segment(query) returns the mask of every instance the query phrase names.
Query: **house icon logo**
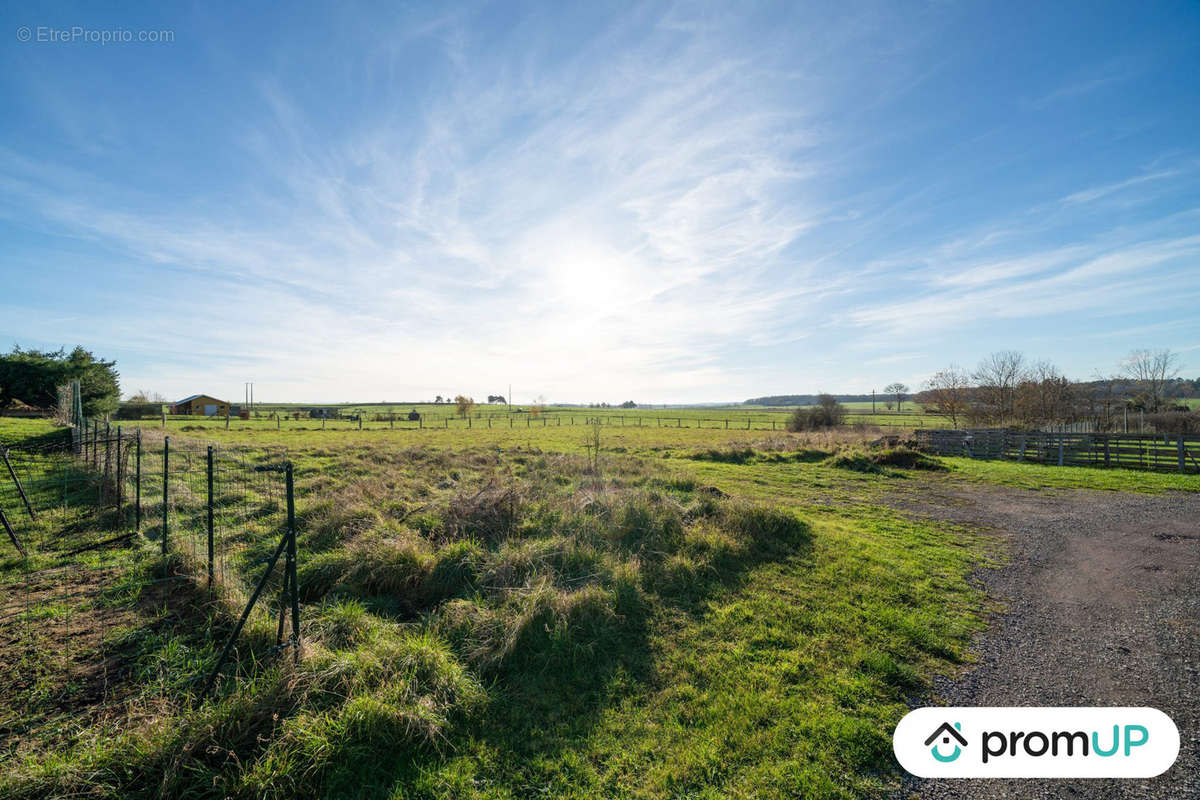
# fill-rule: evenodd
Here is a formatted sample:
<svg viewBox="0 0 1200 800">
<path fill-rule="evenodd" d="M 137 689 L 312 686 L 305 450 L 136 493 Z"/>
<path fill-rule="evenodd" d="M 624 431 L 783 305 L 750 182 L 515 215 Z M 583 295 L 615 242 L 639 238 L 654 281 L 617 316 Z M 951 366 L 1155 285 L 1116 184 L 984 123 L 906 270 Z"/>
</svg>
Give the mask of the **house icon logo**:
<svg viewBox="0 0 1200 800">
<path fill-rule="evenodd" d="M 961 733 L 961 722 L 956 722 L 952 725 L 944 722 L 924 742 L 925 746 L 931 746 L 931 753 L 937 761 L 947 763 L 955 761 L 961 755 L 961 748 L 967 746 L 967 741 Z M 950 755 L 943 755 L 939 750 L 939 745 L 948 745 L 952 738 L 957 741 Z M 940 742 L 935 744 L 940 737 Z"/>
</svg>

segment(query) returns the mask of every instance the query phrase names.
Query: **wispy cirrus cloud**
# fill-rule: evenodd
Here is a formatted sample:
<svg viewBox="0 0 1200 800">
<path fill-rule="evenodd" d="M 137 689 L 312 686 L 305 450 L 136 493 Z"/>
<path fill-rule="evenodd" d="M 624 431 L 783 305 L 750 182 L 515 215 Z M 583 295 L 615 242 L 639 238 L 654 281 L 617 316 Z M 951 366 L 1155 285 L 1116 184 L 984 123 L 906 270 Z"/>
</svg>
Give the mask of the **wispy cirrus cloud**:
<svg viewBox="0 0 1200 800">
<path fill-rule="evenodd" d="M 57 300 L 34 286 L 4 306 L 7 332 L 54 343 L 64 335 L 123 353 L 130 384 L 187 393 L 198 379 L 235 386 L 252 376 L 279 396 L 317 400 L 494 392 L 508 383 L 559 399 L 724 399 L 758 394 L 782 380 L 864 390 L 884 371 L 910 381 L 966 348 L 985 350 L 997 339 L 988 324 L 1033 337 L 1071 326 L 1075 340 L 1095 339 L 1092 320 L 1108 317 L 1132 331 L 1131 314 L 1162 312 L 1190 336 L 1183 306 L 1197 295 L 1194 172 L 1187 148 L 1140 150 L 1098 177 L 1093 169 L 1062 166 L 1033 141 L 1016 153 L 1004 150 L 1017 122 L 990 117 L 991 105 L 954 104 L 962 54 L 947 42 L 954 17 L 935 3 L 899 12 L 880 3 L 845 9 L 734 8 L 647 3 L 612 13 L 583 8 L 512 14 L 502 23 L 473 6 L 369 19 L 331 10 L 327 38 L 274 38 L 254 52 L 220 52 L 220 38 L 207 44 L 239 79 L 218 126 L 197 115 L 169 122 L 168 104 L 144 109 L 109 85 L 98 138 L 86 148 L 86 104 L 52 62 L 34 70 L 47 124 L 60 131 L 57 151 L 0 139 L 0 222 L 41 245 L 22 245 L 12 257 L 30 265 L 52 253 L 73 301 L 94 306 L 93 314 L 47 314 Z M 1051 76 L 1045 97 L 1100 96 L 1137 81 L 1137 70 L 1112 69 L 1087 86 L 1088 71 Z M 184 324 L 206 330 L 201 352 L 163 346 L 163 334 Z M 1021 109 L 1020 97 L 999 97 L 996 106 Z M 142 128 L 168 133 L 160 143 Z"/>
</svg>

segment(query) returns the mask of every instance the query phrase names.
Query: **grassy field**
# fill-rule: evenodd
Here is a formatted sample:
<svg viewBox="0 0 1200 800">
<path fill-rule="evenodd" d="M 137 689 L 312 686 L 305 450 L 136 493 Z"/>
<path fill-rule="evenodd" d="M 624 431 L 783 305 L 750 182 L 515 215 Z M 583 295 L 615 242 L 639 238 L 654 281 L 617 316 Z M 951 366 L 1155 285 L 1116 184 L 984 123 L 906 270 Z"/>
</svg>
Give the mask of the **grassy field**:
<svg viewBox="0 0 1200 800">
<path fill-rule="evenodd" d="M 967 642 L 989 606 L 969 577 L 1003 557 L 976 532 L 901 515 L 886 498 L 943 483 L 1156 491 L 1197 488 L 1195 477 L 929 458 L 863 449 L 877 432 L 800 435 L 734 428 L 536 425 L 406 430 L 270 426 L 253 423 L 169 423 L 173 441 L 195 438 L 262 451 L 283 446 L 296 464 L 305 655 L 298 668 L 271 652 L 272 620 L 255 616 L 236 665 L 245 680 L 225 683 L 216 699 L 192 707 L 217 642 L 189 636 L 179 609 L 166 616 L 138 602 L 106 648 L 122 648 L 136 668 L 120 709 L 95 713 L 63 684 L 9 687 L 9 720 L 58 710 L 0 749 L 0 794 L 6 797 L 89 796 L 111 797 L 612 798 L 856 798 L 885 796 L 898 782 L 890 750 L 890 729 L 934 676 L 962 668 Z M 125 599 L 150 597 L 157 565 L 150 522 L 136 545 L 97 556 Z M 48 433 L 46 423 L 0 420 L 0 442 Z M 227 630 L 236 603 L 199 606 Z M 80 525 L 65 510 L 40 525 Z M 250 554 L 274 533 L 249 532 Z M 7 551 L 0 577 L 17 568 Z M 62 706 L 78 705 L 64 724 Z"/>
<path fill-rule="evenodd" d="M 540 408 L 479 404 L 465 417 L 456 413 L 453 404 L 397 405 L 396 404 L 336 406 L 341 418 L 325 420 L 311 418 L 307 406 L 258 405 L 250 419 L 230 419 L 230 430 L 252 431 L 273 429 L 304 430 L 381 430 L 489 428 L 585 427 L 598 418 L 606 427 L 677 428 L 700 428 L 714 430 L 784 431 L 793 409 L 753 407 L 598 409 L 551 406 Z M 877 413 L 870 413 L 870 404 L 848 404 L 847 423 L 851 425 L 888 428 L 949 427 L 949 418 L 908 409 L 901 412 L 887 412 L 880 403 Z M 225 418 L 168 415 L 165 427 L 170 430 L 226 427 Z M 409 420 L 408 415 L 415 410 L 420 416 L 420 421 Z M 142 420 L 133 424 L 151 425 L 156 420 Z"/>
</svg>

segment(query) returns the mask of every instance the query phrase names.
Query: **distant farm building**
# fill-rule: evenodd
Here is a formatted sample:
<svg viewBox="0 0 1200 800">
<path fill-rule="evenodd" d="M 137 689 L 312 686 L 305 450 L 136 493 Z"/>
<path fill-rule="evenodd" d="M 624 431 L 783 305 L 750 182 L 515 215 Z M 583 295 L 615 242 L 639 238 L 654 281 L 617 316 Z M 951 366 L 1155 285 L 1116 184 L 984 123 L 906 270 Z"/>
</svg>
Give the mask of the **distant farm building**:
<svg viewBox="0 0 1200 800">
<path fill-rule="evenodd" d="M 197 394 L 188 397 L 170 406 L 170 413 L 178 415 L 213 416 L 224 416 L 230 413 L 230 404 L 207 395 Z"/>
</svg>

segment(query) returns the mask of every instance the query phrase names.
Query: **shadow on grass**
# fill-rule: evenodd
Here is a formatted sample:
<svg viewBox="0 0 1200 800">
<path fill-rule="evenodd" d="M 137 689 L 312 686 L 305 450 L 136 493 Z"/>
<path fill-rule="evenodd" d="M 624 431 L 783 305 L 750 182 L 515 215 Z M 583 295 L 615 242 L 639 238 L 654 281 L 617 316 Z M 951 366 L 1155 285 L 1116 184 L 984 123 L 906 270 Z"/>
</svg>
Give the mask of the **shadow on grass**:
<svg viewBox="0 0 1200 800">
<path fill-rule="evenodd" d="M 491 698 L 483 712 L 459 721 L 443 747 L 391 753 L 385 758 L 365 740 L 352 743 L 339 753 L 337 768 L 326 777 L 320 796 L 372 800 L 398 796 L 427 796 L 422 784 L 430 779 L 431 760 L 453 753 L 487 752 L 486 779 L 501 783 L 516 796 L 531 796 L 545 790 L 547 777 L 538 773 L 540 763 L 559 762 L 564 753 L 584 747 L 610 708 L 639 695 L 655 681 L 656 622 L 679 610 L 699 618 L 708 613 L 712 601 L 740 590 L 756 567 L 777 560 L 808 564 L 812 556 L 811 528 L 785 511 L 735 504 L 729 507 L 714 505 L 722 530 L 735 538 L 699 536 L 683 544 L 677 556 L 643 568 L 642 590 L 618 602 L 614 618 L 595 608 L 574 618 L 569 636 L 547 624 L 535 623 L 510 657 L 485 672 Z"/>
</svg>

